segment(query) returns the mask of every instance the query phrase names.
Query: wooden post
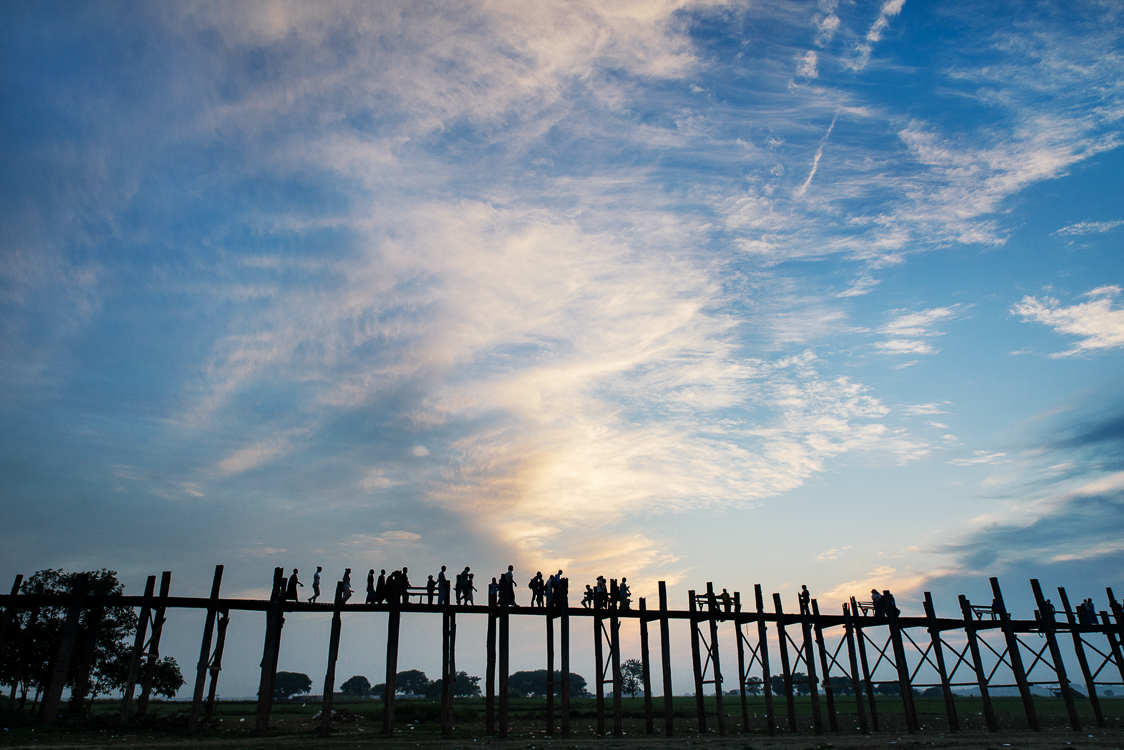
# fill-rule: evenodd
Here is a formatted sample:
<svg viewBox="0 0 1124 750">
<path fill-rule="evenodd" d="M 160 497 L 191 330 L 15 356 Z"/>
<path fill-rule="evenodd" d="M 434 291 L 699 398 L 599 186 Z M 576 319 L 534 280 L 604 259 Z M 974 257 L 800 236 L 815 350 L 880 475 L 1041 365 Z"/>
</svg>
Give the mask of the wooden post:
<svg viewBox="0 0 1124 750">
<path fill-rule="evenodd" d="M 151 611 L 152 601 L 154 597 L 156 577 L 154 575 L 147 578 L 143 602 L 139 616 L 125 689 L 119 725 L 123 727 L 127 725 L 144 647 Z"/>
<path fill-rule="evenodd" d="M 742 732 L 749 732 L 749 722 L 748 705 L 746 689 L 746 677 L 745 656 L 740 617 L 740 593 L 735 591 L 736 612 L 734 622 L 737 648 L 739 693 L 742 717 Z"/>
<path fill-rule="evenodd" d="M 1106 724 L 1096 691 L 1095 679 L 1090 671 L 1079 624 L 1076 619 L 1064 588 L 1058 587 L 1059 594 L 1069 625 L 1075 652 L 1080 666 L 1091 706 L 1092 706 L 1098 727 L 1104 728 Z"/>
<path fill-rule="evenodd" d="M 342 619 L 341 612 L 343 601 L 344 585 L 342 580 L 337 582 L 333 603 L 333 614 L 330 635 L 327 664 L 322 699 L 321 719 L 319 733 L 326 738 L 331 730 L 331 717 L 333 706 L 337 663 L 342 626 Z"/>
<path fill-rule="evenodd" d="M 146 715 L 153 682 L 155 677 L 155 672 L 159 661 L 160 647 L 163 626 L 166 621 L 166 605 L 170 589 L 171 571 L 163 571 L 161 579 L 160 593 L 157 602 L 157 606 L 152 619 L 152 630 L 147 651 L 145 669 L 140 696 L 138 700 L 137 716 L 142 717 Z"/>
<path fill-rule="evenodd" d="M 618 616 L 619 598 L 619 590 L 616 579 L 612 579 L 611 586 L 610 631 L 611 664 L 612 672 L 614 717 L 613 722 L 613 735 L 619 737 L 623 734 L 622 713 L 622 681 L 620 655 L 620 642 L 619 638 L 620 624 Z"/>
<path fill-rule="evenodd" d="M 561 604 L 560 619 L 560 649 L 561 661 L 560 665 L 561 701 L 561 738 L 568 738 L 570 733 L 570 660 L 569 610 L 568 601 L 564 599 Z M 564 579 L 564 590 L 568 589 L 568 579 Z"/>
<path fill-rule="evenodd" d="M 998 731 L 996 719 L 989 695 L 987 674 L 982 661 L 976 632 L 977 628 L 972 616 L 972 609 L 969 601 L 964 595 L 960 595 L 959 600 L 965 624 L 965 632 L 973 662 L 973 668 L 977 677 L 977 684 L 980 691 L 985 722 L 989 732 L 994 733 Z"/>
<path fill-rule="evenodd" d="M 394 717 L 396 694 L 396 684 L 401 618 L 401 597 L 391 593 L 388 609 L 388 627 L 385 668 L 386 672 L 385 678 L 386 690 L 384 700 L 383 732 L 385 736 L 392 737 L 394 730 Z"/>
<path fill-rule="evenodd" d="M 499 618 L 499 653 L 498 657 L 499 671 L 498 685 L 499 693 L 499 735 L 500 739 L 506 739 L 508 734 L 509 674 L 509 606 L 502 606 Z"/>
<path fill-rule="evenodd" d="M 909 671 L 909 667 L 904 648 L 896 607 L 885 613 L 894 654 L 894 659 L 907 727 L 908 733 L 915 733 L 919 728 Z M 883 602 L 891 601 L 887 591 L 884 595 Z"/>
<path fill-rule="evenodd" d="M 958 719 L 953 696 L 944 658 L 941 638 L 931 594 L 930 592 L 924 592 L 924 606 L 928 623 L 928 629 L 940 679 L 950 731 L 955 732 L 959 730 Z"/>
<path fill-rule="evenodd" d="M 790 666 L 788 651 L 788 640 L 783 619 L 783 608 L 779 593 L 773 593 L 773 599 L 777 620 L 776 624 L 777 628 L 783 674 L 783 679 L 790 732 L 798 732 L 793 689 L 792 672 Z"/>
<path fill-rule="evenodd" d="M 1059 683 L 1059 689 L 1070 720 L 1071 728 L 1075 731 L 1080 731 L 1081 727 L 1074 700 L 1056 636 L 1056 623 L 1053 605 L 1047 601 L 1043 595 L 1039 581 L 1035 578 L 1030 580 L 1038 609 L 1041 632 L 1045 639 L 1050 652 L 1054 670 Z"/>
<path fill-rule="evenodd" d="M 830 731 L 838 732 L 839 730 L 834 700 L 833 688 L 830 683 L 830 665 L 820 622 L 820 614 L 817 600 L 812 599 L 810 603 L 814 617 L 814 636 L 818 649 L 823 679 L 823 684 L 828 713 Z"/>
<path fill-rule="evenodd" d="M 725 719 L 722 690 L 722 676 L 720 662 L 716 607 L 717 603 L 712 582 L 707 582 L 707 598 L 709 615 L 710 641 L 710 653 L 713 679 L 715 688 L 717 721 L 719 736 L 725 736 Z"/>
<path fill-rule="evenodd" d="M 847 641 L 850 673 L 855 698 L 860 730 L 864 734 L 870 732 L 863 701 L 863 681 L 860 676 L 855 643 L 855 627 L 854 616 L 849 605 L 845 603 L 842 608 L 845 620 L 845 637 Z"/>
<path fill-rule="evenodd" d="M 204 720 L 208 722 L 212 720 L 216 700 L 217 688 L 217 681 L 222 668 L 221 663 L 224 650 L 226 633 L 229 623 L 229 609 L 223 609 L 220 613 L 215 649 L 210 665 L 210 680 L 208 696 L 205 705 Z"/>
<path fill-rule="evenodd" d="M 0 655 L 6 654 L 9 649 L 8 644 L 8 635 L 11 623 L 15 618 L 15 612 L 16 608 L 14 598 L 19 594 L 19 590 L 23 580 L 23 574 L 17 574 L 14 580 L 10 595 L 11 598 L 8 605 L 5 609 L 3 617 L 0 621 Z"/>
<path fill-rule="evenodd" d="M 80 714 L 83 709 L 85 697 L 90 689 L 90 677 L 97 649 L 97 644 L 104 619 L 105 608 L 98 603 L 86 610 L 86 627 L 81 639 L 82 647 L 76 671 L 72 678 L 73 685 L 69 705 L 71 714 Z M 91 592 L 94 596 L 105 596 L 107 592 L 102 580 L 95 591 Z"/>
<path fill-rule="evenodd" d="M 1112 623 L 1107 612 L 1103 611 L 1100 614 L 1101 623 L 1104 628 L 1103 632 L 1108 638 L 1113 659 L 1120 673 L 1122 681 L 1124 681 L 1124 655 L 1121 650 L 1121 645 L 1112 628 Z"/>
<path fill-rule="evenodd" d="M 80 573 L 76 575 L 66 619 L 63 626 L 59 647 L 55 660 L 52 672 L 41 707 L 44 723 L 53 724 L 61 702 L 61 697 L 72 657 L 88 582 L 87 573 Z"/>
<path fill-rule="evenodd" d="M 547 690 L 546 713 L 546 736 L 551 737 L 554 733 L 554 696 L 557 685 L 555 679 L 554 622 L 553 606 L 546 611 L 547 647 Z"/>
<path fill-rule="evenodd" d="M 455 650 L 456 628 L 455 611 L 447 605 L 443 613 L 442 646 L 443 663 L 442 668 L 442 710 L 441 714 L 442 728 L 442 737 L 448 739 L 452 737 L 453 727 L 453 704 L 455 692 L 456 670 Z"/>
<path fill-rule="evenodd" d="M 699 625 L 697 613 L 697 602 L 694 590 L 689 590 L 689 602 L 693 674 L 695 689 L 697 717 L 697 730 L 699 734 L 705 734 L 706 730 L 705 703 L 704 705 L 702 668 L 698 629 Z"/>
<path fill-rule="evenodd" d="M 772 692 L 771 677 L 767 639 L 767 624 L 765 619 L 763 593 L 760 584 L 755 584 L 755 599 L 757 615 L 758 637 L 758 654 L 762 667 L 763 688 L 767 717 L 768 735 L 775 735 L 776 729 L 776 718 Z"/>
<path fill-rule="evenodd" d="M 808 614 L 802 611 L 800 616 L 801 620 L 801 628 L 803 639 L 803 653 L 806 666 L 809 691 L 811 699 L 811 704 L 814 732 L 818 735 L 823 735 L 823 722 L 819 703 L 818 684 L 818 678 L 813 650 L 812 629 Z"/>
<path fill-rule="evenodd" d="M 486 653 L 486 685 L 485 689 L 486 727 L 486 735 L 492 737 L 495 733 L 495 683 L 496 661 L 496 626 L 498 615 L 494 610 L 489 610 L 488 617 Z"/>
<path fill-rule="evenodd" d="M 284 621 L 283 612 L 285 589 L 285 579 L 282 567 L 276 567 L 274 573 L 273 587 L 267 612 L 266 633 L 261 664 L 255 732 L 256 736 L 264 736 L 268 729 L 268 721 L 271 713 L 281 634 Z"/>
<path fill-rule="evenodd" d="M 643 692 L 644 696 L 645 718 L 645 734 L 650 735 L 654 734 L 654 721 L 650 673 L 648 622 L 648 617 L 646 607 L 646 598 L 642 597 L 639 599 L 640 621 L 640 636 Z"/>
<path fill-rule="evenodd" d="M 1041 731 L 1019 648 L 1019 642 L 1011 624 L 1010 616 L 1006 610 L 1001 590 L 997 578 L 991 576 L 990 581 L 994 597 L 993 606 L 1000 615 L 1001 629 L 1005 637 L 1010 663 L 1024 706 L 1030 728 L 1035 731 Z"/>
<path fill-rule="evenodd" d="M 859 610 L 856 600 L 853 596 L 851 600 L 852 610 L 852 620 L 854 624 L 864 684 L 870 709 L 872 729 L 879 732 L 879 727 L 872 676 L 870 672 L 866 649 L 866 638 L 863 632 L 860 619 L 857 614 Z"/>
<path fill-rule="evenodd" d="M 669 737 L 673 736 L 673 711 L 672 678 L 670 658 L 670 641 L 668 607 L 666 583 L 662 581 L 658 581 L 659 593 L 660 630 L 661 644 L 661 666 L 663 682 L 663 704 L 665 728 L 665 735 Z"/>
<path fill-rule="evenodd" d="M 211 646 L 218 605 L 219 595 L 224 566 L 218 564 L 215 569 L 201 644 L 191 710 L 188 721 L 187 730 L 189 734 L 195 734 L 198 730 L 198 726 L 202 709 L 202 705 L 211 656 Z"/>
<path fill-rule="evenodd" d="M 603 618 L 599 609 L 594 612 L 593 622 L 594 650 L 596 665 L 595 684 L 596 736 L 601 737 L 605 732 L 605 713 L 604 698 L 605 664 L 603 656 L 602 631 Z"/>
</svg>

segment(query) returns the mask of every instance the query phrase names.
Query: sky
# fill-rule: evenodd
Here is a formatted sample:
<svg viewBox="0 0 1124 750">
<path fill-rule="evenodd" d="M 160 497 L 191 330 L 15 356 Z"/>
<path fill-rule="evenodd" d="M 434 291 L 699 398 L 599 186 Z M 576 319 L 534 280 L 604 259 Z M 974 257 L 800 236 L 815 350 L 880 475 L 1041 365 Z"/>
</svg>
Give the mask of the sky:
<svg viewBox="0 0 1124 750">
<path fill-rule="evenodd" d="M 600 575 L 629 578 L 635 596 L 652 596 L 663 579 L 677 608 L 709 581 L 750 598 L 754 582 L 791 600 L 806 583 L 825 612 L 873 587 L 893 590 L 907 613 L 931 590 L 939 613 L 957 614 L 956 593 L 986 601 L 989 575 L 1003 580 L 1011 608 L 1029 617 L 1031 577 L 1105 607 L 1104 586 L 1124 587 L 1124 187 L 1124 9 L 1115 2 L 1004 2 L 660 0 L 493 2 L 4 3 L 0 13 L 0 576 L 51 568 L 116 570 L 130 593 L 141 593 L 146 575 L 173 570 L 173 593 L 205 596 L 218 563 L 226 595 L 266 594 L 275 566 L 339 575 L 408 565 L 415 584 L 440 568 L 471 565 L 482 581 L 514 564 L 518 579 L 562 568 L 578 587 Z M 322 670 L 323 648 L 292 638 L 294 667 Z M 193 663 L 198 624 L 183 622 L 181 663 Z M 433 647 L 403 644 L 418 666 L 436 674 Z M 252 655 L 234 693 L 253 694 Z"/>
</svg>

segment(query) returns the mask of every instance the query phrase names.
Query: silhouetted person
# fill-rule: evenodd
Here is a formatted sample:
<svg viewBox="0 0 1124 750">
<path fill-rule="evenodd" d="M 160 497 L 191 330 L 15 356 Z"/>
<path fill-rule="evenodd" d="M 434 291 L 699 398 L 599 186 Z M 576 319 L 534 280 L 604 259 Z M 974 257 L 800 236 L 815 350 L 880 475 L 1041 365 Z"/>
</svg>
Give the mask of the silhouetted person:
<svg viewBox="0 0 1124 750">
<path fill-rule="evenodd" d="M 409 591 L 410 583 L 408 577 L 408 569 L 405 565 L 401 571 L 399 582 L 399 584 L 402 596 L 402 604 L 409 604 Z"/>
<path fill-rule="evenodd" d="M 873 613 L 875 617 L 880 617 L 883 613 L 882 595 L 875 589 L 872 589 L 871 592 Z"/>
<path fill-rule="evenodd" d="M 375 588 L 375 603 L 380 603 L 387 600 L 386 583 L 386 573 L 385 569 L 380 569 L 380 575 L 378 576 Z"/>
<path fill-rule="evenodd" d="M 724 612 L 728 614 L 732 612 L 732 606 L 733 600 L 727 589 L 723 588 L 722 592 L 719 596 L 723 606 Z"/>
<path fill-rule="evenodd" d="M 474 593 L 476 590 L 474 586 L 474 574 L 468 573 L 465 579 L 465 586 L 463 592 L 464 605 L 469 606 L 474 605 Z"/>
<path fill-rule="evenodd" d="M 500 587 L 495 577 L 494 576 L 488 588 L 488 599 L 489 607 L 495 608 L 498 604 Z"/>
<path fill-rule="evenodd" d="M 507 572 L 501 576 L 500 585 L 500 602 L 501 606 L 518 606 L 515 600 L 514 589 L 517 585 L 514 579 L 513 565 L 509 565 Z"/>
<path fill-rule="evenodd" d="M 545 581 L 540 570 L 531 580 L 528 584 L 531 594 L 531 607 L 540 607 L 544 606 Z"/>
<path fill-rule="evenodd" d="M 595 601 L 596 595 L 591 586 L 587 584 L 585 590 L 581 603 L 584 608 L 589 608 Z"/>
<path fill-rule="evenodd" d="M 630 594 L 630 589 L 627 584 L 627 578 L 622 576 L 618 591 L 618 597 L 620 609 L 625 610 L 629 609 L 631 601 Z"/>
<path fill-rule="evenodd" d="M 366 597 L 366 604 L 371 604 L 375 603 L 376 591 L 376 584 L 375 580 L 374 569 L 370 569 L 368 575 L 366 585 L 367 596 Z"/>
<path fill-rule="evenodd" d="M 297 591 L 297 587 L 303 587 L 303 584 L 298 581 L 298 570 L 294 568 L 292 574 L 288 580 L 286 599 L 295 601 L 299 601 L 299 596 Z"/>
<path fill-rule="evenodd" d="M 353 593 L 353 590 L 351 586 L 351 568 L 346 568 L 342 581 L 343 589 L 342 601 L 347 602 L 351 597 Z"/>
<path fill-rule="evenodd" d="M 401 572 L 397 570 L 393 570 L 386 579 L 386 598 L 388 604 L 397 604 L 400 600 L 400 592 L 399 585 Z"/>
<path fill-rule="evenodd" d="M 432 574 L 429 574 L 426 585 L 428 601 L 428 605 L 433 605 L 435 593 L 437 588 L 437 584 Z"/>
<path fill-rule="evenodd" d="M 322 566 L 317 566 L 316 572 L 314 573 L 313 584 L 312 583 L 313 596 L 309 598 L 308 602 L 315 603 L 321 592 L 320 589 L 320 579 L 322 570 Z"/>
<path fill-rule="evenodd" d="M 806 585 L 802 585 L 801 591 L 798 597 L 799 599 L 800 613 L 806 615 L 811 613 L 810 608 L 810 593 Z"/>
<path fill-rule="evenodd" d="M 446 566 L 443 564 L 437 578 L 438 605 L 448 605 L 449 582 L 446 575 Z"/>
<path fill-rule="evenodd" d="M 888 590 L 884 590 L 882 597 L 882 605 L 883 613 L 888 617 L 896 617 L 900 614 L 900 610 L 896 607 L 896 603 L 893 594 Z"/>
<path fill-rule="evenodd" d="M 608 592 L 604 576 L 598 576 L 596 580 L 596 584 L 594 588 L 594 609 L 600 609 L 606 608 L 608 600 Z"/>
</svg>

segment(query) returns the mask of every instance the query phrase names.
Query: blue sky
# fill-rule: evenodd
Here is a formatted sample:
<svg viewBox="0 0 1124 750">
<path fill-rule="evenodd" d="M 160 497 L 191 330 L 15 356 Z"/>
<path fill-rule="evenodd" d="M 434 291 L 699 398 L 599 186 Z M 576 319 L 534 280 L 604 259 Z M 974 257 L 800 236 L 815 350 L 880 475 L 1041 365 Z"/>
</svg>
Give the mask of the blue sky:
<svg viewBox="0 0 1124 750">
<path fill-rule="evenodd" d="M 640 596 L 667 579 L 676 602 L 707 580 L 748 593 L 756 581 L 789 597 L 806 582 L 827 610 L 870 587 L 893 588 L 907 605 L 929 589 L 952 611 L 956 592 L 985 597 L 987 575 L 1001 575 L 1029 606 L 1028 576 L 1093 595 L 1121 582 L 1124 486 L 1122 125 L 1124 106 L 1123 12 L 1113 3 L 797 2 L 510 2 L 494 3 L 5 4 L 0 29 L 0 473 L 0 571 L 113 567 L 137 591 L 146 575 L 172 568 L 181 593 L 206 593 L 213 564 L 226 564 L 228 593 L 263 591 L 275 565 L 326 570 L 409 567 L 423 578 L 442 564 L 494 572 L 566 569 L 576 581 L 627 574 Z"/>
</svg>

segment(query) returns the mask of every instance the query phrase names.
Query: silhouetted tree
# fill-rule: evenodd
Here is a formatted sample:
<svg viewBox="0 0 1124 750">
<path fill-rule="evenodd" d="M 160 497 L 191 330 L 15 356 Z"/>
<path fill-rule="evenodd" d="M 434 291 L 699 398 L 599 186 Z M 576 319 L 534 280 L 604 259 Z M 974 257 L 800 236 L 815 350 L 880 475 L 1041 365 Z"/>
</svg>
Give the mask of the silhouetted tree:
<svg viewBox="0 0 1124 750">
<path fill-rule="evenodd" d="M 431 683 L 425 673 L 419 670 L 407 670 L 396 673 L 396 693 L 399 694 L 415 696 L 425 696 Z"/>
<path fill-rule="evenodd" d="M 308 675 L 302 673 L 284 672 L 278 671 L 274 684 L 274 700 L 285 700 L 300 694 L 308 693 L 312 686 L 312 681 Z"/>
<path fill-rule="evenodd" d="M 644 672 L 642 663 L 636 659 L 629 659 L 621 664 L 622 688 L 622 692 L 631 695 L 633 698 L 642 688 L 643 672 Z"/>
<path fill-rule="evenodd" d="M 364 676 L 357 675 L 350 678 L 340 685 L 340 692 L 346 695 L 367 696 L 371 694 L 371 685 L 368 679 Z"/>
<path fill-rule="evenodd" d="M 746 693 L 749 695 L 756 696 L 761 694 L 763 685 L 763 681 L 761 677 L 752 676 L 747 679 L 745 687 Z"/>
<path fill-rule="evenodd" d="M 520 671 L 511 675 L 508 682 L 509 693 L 514 695 L 541 696 L 545 697 L 547 688 L 547 670 Z M 569 677 L 570 697 L 581 697 L 587 694 L 586 689 L 587 681 L 578 674 L 570 672 Z M 560 692 L 561 680 L 561 672 L 556 669 L 554 677 L 555 690 Z"/>
</svg>

